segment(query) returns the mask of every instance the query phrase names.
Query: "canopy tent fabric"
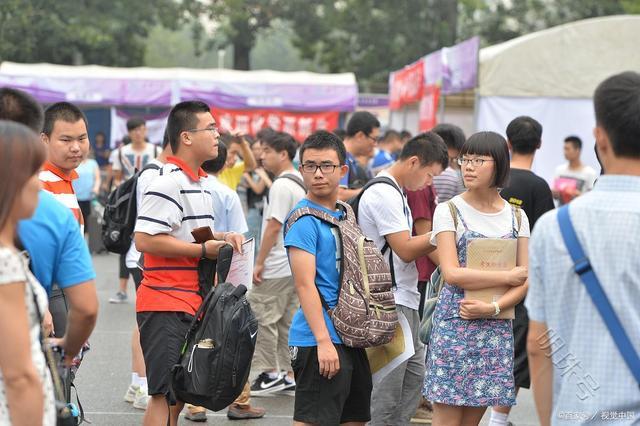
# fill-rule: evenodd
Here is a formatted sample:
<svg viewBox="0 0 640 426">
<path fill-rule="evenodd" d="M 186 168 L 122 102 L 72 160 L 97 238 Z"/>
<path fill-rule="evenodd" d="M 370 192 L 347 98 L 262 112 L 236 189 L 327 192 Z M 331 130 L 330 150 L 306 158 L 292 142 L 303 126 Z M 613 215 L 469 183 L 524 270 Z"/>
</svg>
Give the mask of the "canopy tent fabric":
<svg viewBox="0 0 640 426">
<path fill-rule="evenodd" d="M 591 98 L 595 89 L 600 82 L 610 75 L 629 70 L 640 70 L 640 15 L 625 15 L 590 19 L 573 22 L 530 34 L 493 46 L 481 49 L 478 94 L 483 97 L 490 96 L 575 98 Z"/>
<path fill-rule="evenodd" d="M 269 108 L 296 111 L 354 111 L 358 101 L 358 89 L 354 73 L 324 74 L 307 72 L 241 71 L 222 69 L 148 68 L 115 68 L 92 65 L 86 66 L 72 66 L 45 64 L 22 64 L 3 62 L 0 66 L 0 86 L 10 86 L 29 92 L 42 102 L 72 101 L 81 104 L 169 106 L 185 99 L 200 99 L 219 108 Z"/>
</svg>

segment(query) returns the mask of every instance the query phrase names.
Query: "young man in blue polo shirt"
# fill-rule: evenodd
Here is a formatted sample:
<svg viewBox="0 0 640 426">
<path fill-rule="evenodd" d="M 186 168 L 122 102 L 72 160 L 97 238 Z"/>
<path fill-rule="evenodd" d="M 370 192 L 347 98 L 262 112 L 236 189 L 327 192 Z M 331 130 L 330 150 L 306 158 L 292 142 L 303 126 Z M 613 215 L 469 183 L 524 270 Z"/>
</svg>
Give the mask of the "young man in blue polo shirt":
<svg viewBox="0 0 640 426">
<path fill-rule="evenodd" d="M 57 336 L 62 338 L 60 345 L 65 349 L 65 361 L 69 364 L 90 336 L 95 324 L 98 308 L 97 296 L 95 288 L 95 274 L 88 249 L 79 228 L 78 222 L 69 209 L 60 203 L 50 194 L 41 189 L 37 208 L 33 216 L 28 220 L 20 221 L 18 225 L 18 237 L 30 256 L 32 271 L 40 283 L 50 295 L 54 283 L 63 290 L 68 302 L 68 312 L 61 320 L 64 323 L 55 330 Z M 0 91 L 0 119 L 19 122 L 26 125 L 38 133 L 42 130 L 44 118 L 42 107 L 27 93 L 3 87 Z M 47 311 L 45 317 L 46 335 L 50 333 L 53 326 L 51 316 Z M 67 310 L 66 303 L 63 310 Z"/>
<path fill-rule="evenodd" d="M 294 315 L 289 332 L 290 355 L 296 383 L 294 414 L 294 425 L 335 425 L 347 422 L 351 425 L 363 425 L 370 420 L 370 400 L 372 385 L 371 373 L 365 350 L 347 347 L 342 342 L 320 300 L 319 291 L 331 309 L 336 306 L 340 283 L 340 256 L 339 239 L 334 228 L 312 216 L 304 216 L 295 222 L 286 233 L 284 243 L 287 249 L 295 286 L 301 307 Z M 345 164 L 346 150 L 339 138 L 330 132 L 318 131 L 307 138 L 300 150 L 300 169 L 309 194 L 295 208 L 310 207 L 322 210 L 338 218 L 342 217 L 342 211 L 336 209 L 340 179 L 348 172 Z"/>
<path fill-rule="evenodd" d="M 344 139 L 344 145 L 347 152 L 345 161 L 348 167 L 347 172 L 340 180 L 340 187 L 338 195 L 339 199 L 345 201 L 357 195 L 361 189 L 371 177 L 370 172 L 358 164 L 357 157 L 371 157 L 375 148 L 379 134 L 380 124 L 377 118 L 369 112 L 365 111 L 358 111 L 352 115 L 347 125 L 346 136 Z"/>
</svg>

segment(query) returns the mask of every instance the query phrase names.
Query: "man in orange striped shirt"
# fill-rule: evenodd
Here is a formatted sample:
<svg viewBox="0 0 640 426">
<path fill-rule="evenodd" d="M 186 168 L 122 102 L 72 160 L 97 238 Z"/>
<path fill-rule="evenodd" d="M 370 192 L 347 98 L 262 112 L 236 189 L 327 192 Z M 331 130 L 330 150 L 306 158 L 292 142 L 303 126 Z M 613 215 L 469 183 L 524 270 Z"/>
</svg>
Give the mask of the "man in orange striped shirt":
<svg viewBox="0 0 640 426">
<path fill-rule="evenodd" d="M 88 154 L 89 149 L 88 126 L 86 118 L 78 107 L 68 102 L 60 102 L 52 105 L 45 111 L 44 124 L 41 138 L 48 150 L 48 159 L 45 163 L 39 177 L 42 183 L 43 189 L 53 194 L 56 199 L 71 210 L 78 221 L 83 233 L 84 220 L 71 182 L 79 176 L 75 170 Z"/>
</svg>

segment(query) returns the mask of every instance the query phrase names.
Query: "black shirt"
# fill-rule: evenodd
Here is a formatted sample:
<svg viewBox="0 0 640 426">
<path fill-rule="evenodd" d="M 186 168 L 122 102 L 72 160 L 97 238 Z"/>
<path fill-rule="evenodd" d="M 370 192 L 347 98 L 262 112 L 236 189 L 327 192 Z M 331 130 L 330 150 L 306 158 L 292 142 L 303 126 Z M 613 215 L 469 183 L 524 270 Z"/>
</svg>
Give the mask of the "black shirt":
<svg viewBox="0 0 640 426">
<path fill-rule="evenodd" d="M 515 206 L 522 208 L 525 212 L 529 221 L 532 230 L 535 223 L 544 213 L 555 208 L 551 190 L 548 184 L 545 180 L 528 170 L 512 168 L 510 171 L 510 176 L 509 185 L 501 190 L 501 196 L 510 203 Z"/>
</svg>

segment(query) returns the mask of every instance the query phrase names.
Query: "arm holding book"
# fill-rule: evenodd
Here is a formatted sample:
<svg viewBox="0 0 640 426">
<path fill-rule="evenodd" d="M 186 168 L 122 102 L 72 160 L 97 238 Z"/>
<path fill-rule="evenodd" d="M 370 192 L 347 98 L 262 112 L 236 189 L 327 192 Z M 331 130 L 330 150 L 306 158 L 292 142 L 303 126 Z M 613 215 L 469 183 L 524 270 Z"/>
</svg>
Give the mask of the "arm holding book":
<svg viewBox="0 0 640 426">
<path fill-rule="evenodd" d="M 450 284 L 455 285 L 466 290 L 478 290 L 502 285 L 515 287 L 522 286 L 526 282 L 528 274 L 527 267 L 519 265 L 509 271 L 495 271 L 479 270 L 461 267 L 458 262 L 457 251 L 455 240 L 455 233 L 451 231 L 440 232 L 436 237 L 439 255 L 440 265 L 445 281 Z"/>
</svg>

